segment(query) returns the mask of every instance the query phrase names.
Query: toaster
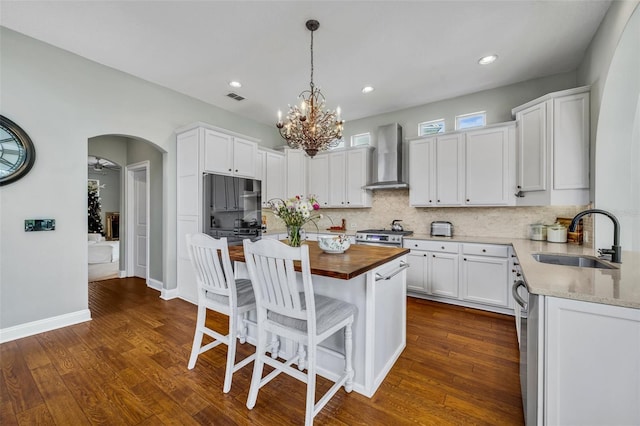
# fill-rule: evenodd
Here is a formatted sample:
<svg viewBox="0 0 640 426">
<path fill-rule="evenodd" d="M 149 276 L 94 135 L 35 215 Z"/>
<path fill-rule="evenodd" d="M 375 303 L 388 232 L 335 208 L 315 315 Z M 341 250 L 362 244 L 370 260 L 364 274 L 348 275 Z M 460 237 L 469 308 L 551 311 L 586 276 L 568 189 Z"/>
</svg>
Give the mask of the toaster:
<svg viewBox="0 0 640 426">
<path fill-rule="evenodd" d="M 453 237 L 453 226 L 451 222 L 445 221 L 435 221 L 431 223 L 431 236 Z"/>
</svg>

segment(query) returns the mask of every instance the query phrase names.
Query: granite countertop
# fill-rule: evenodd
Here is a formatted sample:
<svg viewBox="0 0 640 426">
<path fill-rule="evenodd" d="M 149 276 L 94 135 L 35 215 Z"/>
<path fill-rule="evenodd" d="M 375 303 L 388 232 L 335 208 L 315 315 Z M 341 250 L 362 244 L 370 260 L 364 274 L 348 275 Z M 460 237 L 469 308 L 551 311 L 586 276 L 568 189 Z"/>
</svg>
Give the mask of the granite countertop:
<svg viewBox="0 0 640 426">
<path fill-rule="evenodd" d="M 623 251 L 621 264 L 611 263 L 617 269 L 602 269 L 554 265 L 537 262 L 531 255 L 535 253 L 547 253 L 596 256 L 595 249 L 573 244 L 549 243 L 545 241 L 534 241 L 526 239 L 463 236 L 445 237 L 432 237 L 428 234 L 413 234 L 405 239 L 418 239 L 467 243 L 476 243 L 512 245 L 520 263 L 523 275 L 530 293 L 640 309 L 640 252 Z"/>
</svg>

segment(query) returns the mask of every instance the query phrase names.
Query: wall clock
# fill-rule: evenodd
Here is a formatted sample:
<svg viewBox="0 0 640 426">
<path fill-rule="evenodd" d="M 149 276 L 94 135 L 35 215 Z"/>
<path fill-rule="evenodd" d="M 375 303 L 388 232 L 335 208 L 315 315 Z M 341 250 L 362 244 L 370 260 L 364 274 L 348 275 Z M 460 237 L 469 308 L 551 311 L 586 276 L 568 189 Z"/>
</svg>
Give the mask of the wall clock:
<svg viewBox="0 0 640 426">
<path fill-rule="evenodd" d="M 34 164 L 35 158 L 35 149 L 31 140 L 24 130 L 15 123 L 4 116 L 0 115 L 0 186 L 14 182 L 27 174 Z"/>
</svg>

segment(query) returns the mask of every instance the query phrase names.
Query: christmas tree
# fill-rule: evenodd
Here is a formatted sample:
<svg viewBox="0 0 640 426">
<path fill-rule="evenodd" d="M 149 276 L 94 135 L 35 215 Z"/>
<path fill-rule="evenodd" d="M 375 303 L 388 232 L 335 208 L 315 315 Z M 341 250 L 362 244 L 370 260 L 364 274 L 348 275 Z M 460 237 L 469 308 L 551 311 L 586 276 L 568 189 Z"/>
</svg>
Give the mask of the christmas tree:
<svg viewBox="0 0 640 426">
<path fill-rule="evenodd" d="M 95 189 L 89 189 L 88 194 L 88 233 L 98 233 L 103 234 L 103 226 L 101 218 L 101 204 L 99 195 Z"/>
</svg>

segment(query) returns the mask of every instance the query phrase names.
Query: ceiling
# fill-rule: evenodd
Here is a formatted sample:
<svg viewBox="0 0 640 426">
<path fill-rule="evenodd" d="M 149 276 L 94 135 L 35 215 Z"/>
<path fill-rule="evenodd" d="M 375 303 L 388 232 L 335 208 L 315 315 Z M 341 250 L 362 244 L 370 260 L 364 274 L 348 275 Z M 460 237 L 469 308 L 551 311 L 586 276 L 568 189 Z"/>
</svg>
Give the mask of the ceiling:
<svg viewBox="0 0 640 426">
<path fill-rule="evenodd" d="M 305 27 L 306 19 L 317 19 L 321 26 L 314 34 L 314 82 L 325 93 L 328 108 L 340 106 L 346 121 L 402 109 L 535 78 L 574 70 L 579 64 L 611 1 L 584 0 L 580 1 L 255 1 L 15 1 L 0 0 L 0 25 L 95 61 L 266 124 L 274 124 L 278 108 L 284 111 L 310 83 L 310 33 Z M 478 59 L 494 52 L 500 58 L 490 66 L 479 66 Z M 237 102 L 226 95 L 233 91 L 246 99 Z M 236 90 L 227 84 L 234 79 L 244 85 Z M 369 84 L 376 89 L 367 95 L 360 91 Z"/>
</svg>

